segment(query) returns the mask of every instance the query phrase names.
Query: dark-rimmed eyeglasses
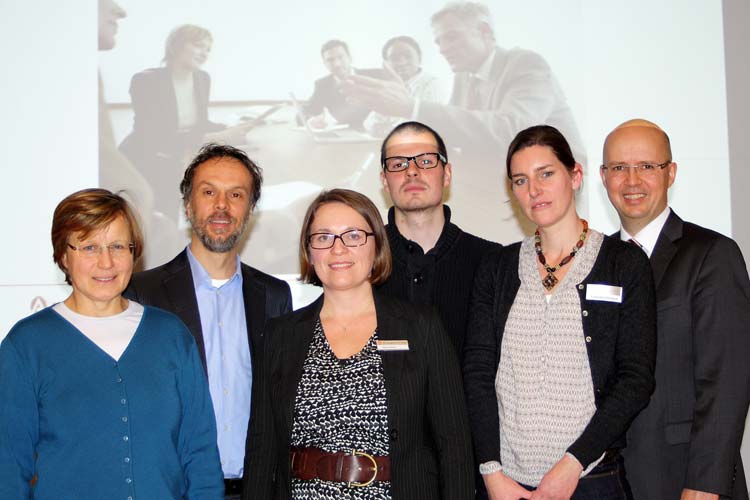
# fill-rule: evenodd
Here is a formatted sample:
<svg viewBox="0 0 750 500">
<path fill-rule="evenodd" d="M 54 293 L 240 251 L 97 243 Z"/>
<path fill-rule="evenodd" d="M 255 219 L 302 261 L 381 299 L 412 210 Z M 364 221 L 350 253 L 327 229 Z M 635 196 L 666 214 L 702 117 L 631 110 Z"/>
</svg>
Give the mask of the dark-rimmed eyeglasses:
<svg viewBox="0 0 750 500">
<path fill-rule="evenodd" d="M 390 172 L 400 172 L 408 169 L 409 162 L 413 161 L 416 167 L 422 169 L 431 169 L 437 167 L 440 161 L 447 164 L 447 160 L 441 153 L 423 153 L 412 157 L 404 156 L 396 156 L 385 158 L 383 161 L 383 168 Z"/>
<path fill-rule="evenodd" d="M 368 236 L 374 236 L 374 233 L 359 229 L 351 229 L 340 234 L 336 234 L 323 232 L 312 233 L 308 238 L 308 243 L 312 249 L 327 249 L 333 247 L 336 239 L 340 239 L 345 247 L 356 247 L 366 245 Z"/>
<path fill-rule="evenodd" d="M 618 163 L 610 165 L 601 165 L 601 169 L 607 176 L 615 178 L 626 177 L 631 169 L 640 176 L 650 176 L 663 169 L 673 162 L 670 160 L 663 163 L 658 164 L 647 162 L 631 165 Z"/>
<path fill-rule="evenodd" d="M 135 248 L 135 244 L 131 242 L 125 243 L 115 242 L 108 245 L 100 245 L 90 244 L 79 246 L 75 246 L 67 242 L 68 247 L 85 257 L 92 258 L 97 257 L 107 250 L 110 256 L 114 258 L 123 257 L 128 254 L 132 254 Z"/>
</svg>

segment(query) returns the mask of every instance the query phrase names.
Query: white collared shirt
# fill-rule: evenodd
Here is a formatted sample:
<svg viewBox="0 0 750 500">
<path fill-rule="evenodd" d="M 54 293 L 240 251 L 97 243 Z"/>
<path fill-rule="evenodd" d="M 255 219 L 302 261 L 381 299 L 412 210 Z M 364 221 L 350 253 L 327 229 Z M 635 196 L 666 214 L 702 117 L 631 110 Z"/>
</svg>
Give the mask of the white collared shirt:
<svg viewBox="0 0 750 500">
<path fill-rule="evenodd" d="M 630 235 L 621 225 L 620 232 L 621 240 L 626 241 L 632 239 L 637 242 L 650 258 L 658 239 L 662 229 L 671 211 L 668 205 L 662 212 L 635 235 Z"/>
</svg>

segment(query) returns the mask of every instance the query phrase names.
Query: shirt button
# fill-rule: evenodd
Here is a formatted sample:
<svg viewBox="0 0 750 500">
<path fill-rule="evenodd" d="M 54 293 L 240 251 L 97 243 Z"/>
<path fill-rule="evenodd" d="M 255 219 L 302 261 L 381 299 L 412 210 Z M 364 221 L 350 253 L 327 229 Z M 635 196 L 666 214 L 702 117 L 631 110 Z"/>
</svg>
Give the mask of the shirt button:
<svg viewBox="0 0 750 500">
<path fill-rule="evenodd" d="M 123 422 L 127 422 L 128 421 L 128 417 L 127 416 L 123 416 L 122 419 Z"/>
<path fill-rule="evenodd" d="M 224 389 L 223 393 L 226 395 L 230 394 L 228 393 L 230 392 L 226 389 Z"/>
<path fill-rule="evenodd" d="M 223 322 L 219 321 L 218 324 L 218 326 L 221 326 L 219 327 L 223 326 Z"/>
<path fill-rule="evenodd" d="M 583 310 L 582 313 L 583 316 L 586 317 L 588 316 L 588 312 L 587 310 Z"/>
<path fill-rule="evenodd" d="M 578 287 L 579 290 L 583 290 L 584 288 L 584 284 L 579 284 Z"/>
<path fill-rule="evenodd" d="M 127 478 L 126 477 L 125 482 L 129 484 L 132 483 L 132 479 L 131 478 Z"/>
<path fill-rule="evenodd" d="M 125 463 L 130 463 L 130 457 L 125 457 L 124 460 Z"/>
<path fill-rule="evenodd" d="M 590 343 L 592 341 L 592 337 L 590 336 L 586 336 L 585 339 L 587 343 Z"/>
<path fill-rule="evenodd" d="M 124 437 L 123 435 L 123 441 L 127 442 L 128 440 L 129 442 L 129 438 L 126 434 Z"/>
<path fill-rule="evenodd" d="M 118 383 L 122 383 L 122 378 L 120 377 L 118 377 L 117 380 Z"/>
<path fill-rule="evenodd" d="M 417 284 L 419 284 L 423 281 L 423 277 L 422 274 L 415 274 L 413 277 L 413 282 Z"/>
<path fill-rule="evenodd" d="M 123 397 L 120 401 L 122 405 L 125 405 L 127 402 L 128 401 L 124 398 Z"/>
<path fill-rule="evenodd" d="M 133 500 L 133 498 L 134 497 L 131 496 L 127 497 L 127 500 Z"/>
<path fill-rule="evenodd" d="M 229 429 L 229 426 L 228 425 L 224 425 L 224 426 L 223 430 L 226 431 L 230 430 Z"/>
</svg>

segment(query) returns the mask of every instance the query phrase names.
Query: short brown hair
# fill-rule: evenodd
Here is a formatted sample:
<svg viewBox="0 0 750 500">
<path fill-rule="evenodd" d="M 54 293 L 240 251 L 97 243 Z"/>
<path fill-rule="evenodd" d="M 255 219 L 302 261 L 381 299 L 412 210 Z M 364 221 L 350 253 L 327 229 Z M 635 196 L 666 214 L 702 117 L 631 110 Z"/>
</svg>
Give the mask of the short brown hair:
<svg viewBox="0 0 750 500">
<path fill-rule="evenodd" d="M 304 218 L 299 243 L 300 281 L 319 286 L 323 285 L 315 272 L 309 256 L 308 238 L 317 210 L 324 204 L 336 202 L 341 203 L 353 209 L 363 217 L 375 235 L 375 255 L 372 272 L 369 279 L 371 284 L 376 285 L 383 283 L 390 275 L 392 268 L 392 259 L 386 231 L 379 211 L 372 201 L 365 195 L 355 191 L 346 189 L 333 189 L 320 193 L 312 202 L 308 208 Z"/>
<path fill-rule="evenodd" d="M 143 238 L 139 224 L 134 212 L 124 198 L 105 189 L 97 188 L 91 188 L 78 191 L 64 198 L 57 206 L 54 212 L 51 233 L 51 238 L 53 249 L 53 260 L 63 272 L 67 283 L 72 284 L 63 260 L 71 234 L 80 233 L 80 238 L 85 238 L 91 233 L 102 229 L 110 225 L 117 217 L 122 216 L 129 227 L 131 240 L 134 245 L 133 254 L 135 262 L 143 253 Z"/>
</svg>

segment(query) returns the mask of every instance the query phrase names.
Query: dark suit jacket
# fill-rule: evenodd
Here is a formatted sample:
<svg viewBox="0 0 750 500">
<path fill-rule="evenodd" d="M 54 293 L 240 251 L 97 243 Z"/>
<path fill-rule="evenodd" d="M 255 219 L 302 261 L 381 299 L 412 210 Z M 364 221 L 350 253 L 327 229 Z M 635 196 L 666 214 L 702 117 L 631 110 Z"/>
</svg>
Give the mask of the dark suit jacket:
<svg viewBox="0 0 750 500">
<path fill-rule="evenodd" d="M 338 85 L 333 75 L 329 75 L 315 81 L 314 91 L 304 108 L 306 115 L 305 119 L 323 112 L 324 108 L 328 109 L 329 113 L 340 123 L 349 125 L 354 128 L 361 129 L 364 121 L 371 110 L 358 104 L 348 101 L 345 95 L 340 92 Z M 379 69 L 355 69 L 354 73 L 358 75 L 367 76 L 375 78 L 383 78 L 383 71 Z"/>
<path fill-rule="evenodd" d="M 194 88 L 197 119 L 196 124 L 188 131 L 178 131 L 178 105 L 172 80 L 171 71 L 165 67 L 147 69 L 135 74 L 131 79 L 130 92 L 134 115 L 133 130 L 120 145 L 121 151 L 139 168 L 143 171 L 154 168 L 159 168 L 166 162 L 175 162 L 181 165 L 184 155 L 190 155 L 200 146 L 205 133 L 223 129 L 223 125 L 210 122 L 208 118 L 208 105 L 210 90 L 210 77 L 207 72 L 200 70 L 194 72 Z"/>
<path fill-rule="evenodd" d="M 190 266 L 185 249 L 168 263 L 150 270 L 134 274 L 123 296 L 142 304 L 158 307 L 176 314 L 190 330 L 196 341 L 204 368 L 206 368 L 206 358 L 198 306 Z M 291 311 L 292 305 L 289 284 L 242 263 L 243 294 L 249 344 L 253 358 L 253 376 L 255 380 L 263 351 L 264 327 L 267 320 Z"/>
<path fill-rule="evenodd" d="M 378 332 L 380 340 L 409 340 L 409 351 L 382 352 L 387 398 L 390 447 L 393 500 L 457 500 L 473 498 L 474 478 L 469 431 L 457 356 L 433 308 L 408 304 L 375 292 Z M 249 440 L 254 440 L 260 448 L 246 458 L 245 499 L 290 499 L 289 445 L 294 415 L 294 403 L 304 363 L 323 301 L 322 295 L 316 302 L 291 314 L 269 322 L 263 371 L 263 390 L 253 394 L 265 400 L 253 406 L 262 410 L 253 413 Z"/>
<path fill-rule="evenodd" d="M 683 487 L 710 492 L 734 499 L 748 499 L 748 494 L 740 457 L 740 448 L 750 394 L 750 284 L 741 252 L 734 241 L 720 234 L 681 220 L 673 211 L 662 230 L 651 257 L 657 296 L 658 326 L 656 388 L 649 405 L 634 421 L 628 434 L 628 446 L 625 450 L 626 469 L 636 500 L 678 500 Z"/>
</svg>

